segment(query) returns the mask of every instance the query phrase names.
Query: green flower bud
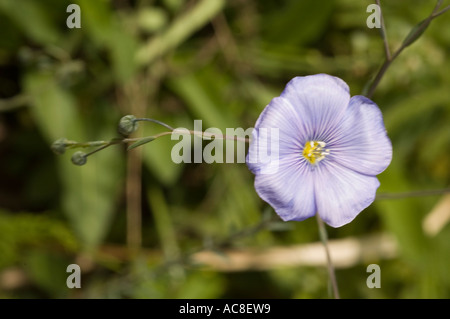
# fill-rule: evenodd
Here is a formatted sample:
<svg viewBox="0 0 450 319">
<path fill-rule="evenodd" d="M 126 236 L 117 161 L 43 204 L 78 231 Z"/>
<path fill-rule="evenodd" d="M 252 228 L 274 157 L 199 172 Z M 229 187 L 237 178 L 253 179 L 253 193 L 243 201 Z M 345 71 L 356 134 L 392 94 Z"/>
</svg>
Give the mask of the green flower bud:
<svg viewBox="0 0 450 319">
<path fill-rule="evenodd" d="M 127 115 L 123 117 L 122 117 L 119 123 L 118 129 L 119 133 L 126 136 L 131 134 L 132 133 L 137 130 L 138 126 L 138 124 L 134 115 Z"/>
<path fill-rule="evenodd" d="M 81 166 L 85 164 L 86 164 L 87 160 L 86 153 L 79 151 L 78 151 L 73 154 L 71 159 L 72 163 L 76 165 Z"/>
<path fill-rule="evenodd" d="M 67 139 L 65 138 L 61 138 L 57 140 L 51 145 L 51 147 L 52 151 L 60 155 L 64 154 L 67 146 Z"/>
</svg>

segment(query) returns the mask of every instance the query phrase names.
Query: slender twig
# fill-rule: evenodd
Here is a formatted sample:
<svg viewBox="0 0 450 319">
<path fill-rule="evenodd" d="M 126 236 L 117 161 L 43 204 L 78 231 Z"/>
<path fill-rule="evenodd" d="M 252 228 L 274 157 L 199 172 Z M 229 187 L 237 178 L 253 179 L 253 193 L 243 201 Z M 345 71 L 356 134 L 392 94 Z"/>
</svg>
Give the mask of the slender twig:
<svg viewBox="0 0 450 319">
<path fill-rule="evenodd" d="M 163 136 L 170 135 L 174 133 L 198 136 L 203 138 L 214 139 L 218 139 L 231 140 L 249 143 L 250 142 L 250 138 L 217 134 L 213 133 L 209 133 L 201 131 L 186 130 L 181 130 L 175 129 L 166 124 L 156 120 L 150 119 L 137 119 L 140 121 L 149 121 L 157 123 L 172 130 L 163 132 L 162 132 L 152 136 L 148 136 L 136 138 L 115 138 L 109 141 L 99 141 L 79 142 L 66 140 L 60 143 L 64 143 L 66 149 L 81 148 L 100 146 L 96 149 L 84 155 L 87 156 L 91 155 L 112 145 L 121 144 L 121 143 L 125 144 L 133 142 L 145 141 L 142 145 Z M 55 142 L 56 144 L 59 140 Z"/>
<path fill-rule="evenodd" d="M 444 13 L 449 10 L 450 10 L 450 5 L 446 7 L 440 11 L 432 15 L 433 18 L 435 18 L 440 15 Z"/>
<path fill-rule="evenodd" d="M 321 218 L 320 217 L 316 212 L 316 216 L 319 229 L 319 235 L 325 249 L 328 269 L 331 285 L 333 290 L 334 298 L 336 299 L 340 299 L 338 287 L 333 264 L 331 258 L 328 245 L 328 238 L 326 229 L 324 224 Z"/>
<path fill-rule="evenodd" d="M 434 12 L 432 13 L 437 12 L 438 8 L 439 9 L 443 2 L 443 0 L 438 0 L 433 11 Z"/>
<path fill-rule="evenodd" d="M 106 148 L 112 145 L 118 144 L 121 141 L 112 140 L 111 141 L 104 145 L 86 154 L 85 153 L 85 157 L 87 157 Z"/>
<path fill-rule="evenodd" d="M 388 55 L 389 49 L 388 50 L 387 38 L 384 37 L 383 40 L 385 51 L 386 56 L 385 60 L 367 90 L 366 96 L 369 98 L 373 97 L 374 92 L 381 80 L 387 70 L 391 64 L 399 55 L 403 50 L 414 42 L 425 30 L 429 25 L 433 19 L 449 10 L 450 8 L 447 7 L 440 11 L 438 11 L 442 3 L 442 0 L 439 0 L 431 14 L 424 20 L 414 29 L 408 35 L 405 39 L 402 44 L 392 55 Z M 381 17 L 381 21 L 385 20 L 380 9 Z M 384 30 L 384 22 L 383 21 L 382 27 Z M 379 2 L 377 0 L 377 5 Z M 382 31 L 382 33 L 386 31 Z"/>
<path fill-rule="evenodd" d="M 133 138 L 127 138 L 122 140 L 123 143 L 136 142 L 147 138 L 150 136 L 145 136 L 147 137 Z M 163 136 L 170 135 L 173 133 L 171 132 L 161 132 L 161 133 L 154 135 L 154 139 L 156 139 Z"/>
<path fill-rule="evenodd" d="M 153 119 L 149 118 L 138 118 L 134 120 L 137 121 L 147 121 L 155 123 L 160 125 L 166 128 L 167 128 L 172 131 L 175 129 L 169 125 L 158 120 Z"/>
<path fill-rule="evenodd" d="M 197 131 L 189 130 L 189 134 L 206 138 L 214 138 L 228 140 L 232 140 L 244 142 L 249 143 L 251 139 L 247 138 L 246 138 L 235 136 L 222 135 L 213 133 L 209 133 L 201 131 Z M 176 133 L 181 133 L 182 135 L 184 131 L 180 130 L 181 131 L 176 131 Z"/>
<path fill-rule="evenodd" d="M 109 146 L 123 143 L 124 144 L 134 142 L 134 144 L 128 146 L 128 150 L 141 146 L 157 139 L 157 138 L 175 133 L 198 136 L 202 138 L 213 139 L 224 139 L 244 142 L 249 143 L 251 138 L 246 138 L 235 136 L 231 136 L 205 132 L 201 131 L 185 130 L 177 130 L 166 124 L 157 120 L 149 119 L 137 119 L 134 121 L 148 121 L 156 123 L 170 129 L 172 131 L 166 131 L 155 135 L 136 138 L 115 138 L 108 141 L 93 141 L 80 143 L 75 141 L 70 141 L 66 139 L 59 139 L 52 144 L 52 149 L 59 154 L 63 154 L 66 149 L 78 148 L 99 147 L 83 155 L 85 159 L 89 156 L 109 147 Z M 84 165 L 85 161 L 81 164 L 76 165 Z"/>
<path fill-rule="evenodd" d="M 380 9 L 381 31 L 380 29 L 383 40 L 385 53 L 386 60 L 391 60 L 391 55 L 388 42 L 386 29 L 384 21 L 384 18 L 381 9 L 380 0 L 376 0 L 376 3 Z"/>
</svg>

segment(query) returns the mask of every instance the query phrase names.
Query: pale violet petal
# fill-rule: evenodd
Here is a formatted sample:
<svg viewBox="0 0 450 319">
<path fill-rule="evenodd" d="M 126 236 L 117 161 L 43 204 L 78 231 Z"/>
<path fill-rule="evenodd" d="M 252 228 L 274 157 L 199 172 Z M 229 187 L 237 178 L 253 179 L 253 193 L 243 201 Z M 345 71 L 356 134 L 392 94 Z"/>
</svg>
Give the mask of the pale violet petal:
<svg viewBox="0 0 450 319">
<path fill-rule="evenodd" d="M 351 98 L 350 103 L 341 122 L 332 139 L 327 146 L 330 150 L 330 159 L 346 167 L 363 174 L 372 175 L 377 175 L 386 169 L 390 163 L 392 158 L 392 145 L 387 135 L 381 112 L 377 105 L 367 98 L 363 96 L 355 96 Z"/>
<path fill-rule="evenodd" d="M 343 116 L 350 100 L 349 88 L 347 84 L 339 78 L 325 74 L 317 74 L 308 76 L 296 77 L 289 81 L 281 95 L 291 103 L 298 114 L 304 129 L 308 134 L 308 139 L 313 140 L 326 140 L 330 132 L 336 127 Z"/>
<path fill-rule="evenodd" d="M 282 157 L 286 154 L 296 154 L 301 155 L 305 143 L 309 140 L 326 140 L 328 135 L 338 123 L 348 105 L 350 98 L 348 86 L 341 79 L 325 74 L 314 75 L 294 78 L 287 85 L 281 96 L 273 99 L 260 115 L 253 130 L 252 137 L 246 161 L 249 168 L 255 174 L 260 170 L 273 172 L 273 156 Z M 275 135 L 279 138 L 277 143 L 272 140 Z M 267 130 L 278 130 L 278 132 L 272 132 Z"/>
<path fill-rule="evenodd" d="M 315 168 L 314 185 L 317 210 L 320 217 L 329 225 L 333 227 L 340 227 L 352 221 L 360 212 L 371 204 L 375 200 L 376 190 L 380 184 L 378 180 L 375 176 L 364 175 L 342 166 L 333 162 L 322 162 Z"/>
<path fill-rule="evenodd" d="M 261 170 L 272 171 L 274 162 L 283 157 L 293 154 L 300 156 L 305 140 L 303 137 L 301 123 L 295 110 L 287 100 L 276 96 L 262 112 L 252 132 L 252 137 L 249 148 L 246 161 L 249 168 L 255 174 Z"/>
<path fill-rule="evenodd" d="M 277 174 L 258 174 L 255 178 L 255 188 L 259 196 L 265 201 L 272 206 L 278 215 L 285 221 L 293 220 L 298 221 L 314 216 L 316 212 L 316 208 L 314 196 L 314 187 L 312 171 L 307 166 L 305 162 L 293 157 L 286 157 L 280 162 L 280 166 Z"/>
</svg>

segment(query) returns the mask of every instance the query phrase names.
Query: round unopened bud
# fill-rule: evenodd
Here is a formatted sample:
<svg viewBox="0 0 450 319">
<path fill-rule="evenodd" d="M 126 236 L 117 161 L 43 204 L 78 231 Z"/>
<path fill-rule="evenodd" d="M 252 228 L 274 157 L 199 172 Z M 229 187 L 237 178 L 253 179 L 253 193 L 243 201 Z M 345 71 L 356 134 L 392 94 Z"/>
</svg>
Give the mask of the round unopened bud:
<svg viewBox="0 0 450 319">
<path fill-rule="evenodd" d="M 122 117 L 119 123 L 118 129 L 119 133 L 126 136 L 127 135 L 129 135 L 138 129 L 138 124 L 134 115 L 127 115 L 123 117 Z"/>
<path fill-rule="evenodd" d="M 51 147 L 52 151 L 60 155 L 64 154 L 67 146 L 67 139 L 65 138 L 61 138 L 57 140 L 51 145 Z"/>
<path fill-rule="evenodd" d="M 71 159 L 72 163 L 76 165 L 81 166 L 85 164 L 86 164 L 87 160 L 86 153 L 79 151 L 78 151 L 73 154 Z"/>
</svg>

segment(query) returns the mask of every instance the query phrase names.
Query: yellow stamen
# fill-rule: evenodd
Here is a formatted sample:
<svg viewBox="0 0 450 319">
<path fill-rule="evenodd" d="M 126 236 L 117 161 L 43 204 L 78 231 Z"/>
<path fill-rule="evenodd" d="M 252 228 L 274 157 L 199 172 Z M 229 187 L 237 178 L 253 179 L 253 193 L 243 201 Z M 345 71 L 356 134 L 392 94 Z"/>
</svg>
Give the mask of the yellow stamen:
<svg viewBox="0 0 450 319">
<path fill-rule="evenodd" d="M 329 150 L 324 148 L 327 144 L 321 141 L 309 141 L 305 144 L 302 155 L 313 165 L 319 162 L 324 159 L 326 155 L 329 155 Z"/>
</svg>

